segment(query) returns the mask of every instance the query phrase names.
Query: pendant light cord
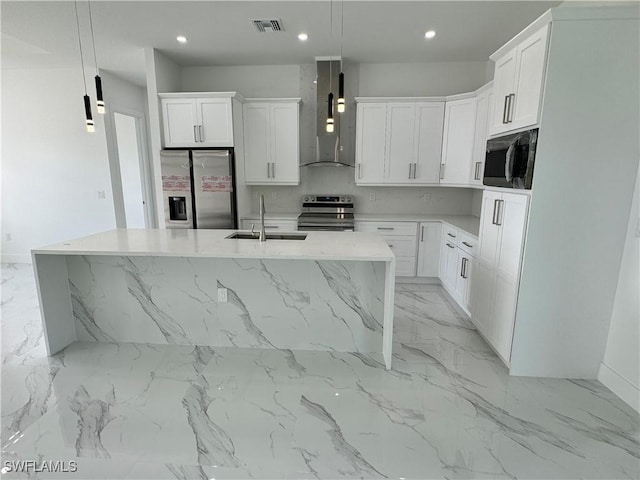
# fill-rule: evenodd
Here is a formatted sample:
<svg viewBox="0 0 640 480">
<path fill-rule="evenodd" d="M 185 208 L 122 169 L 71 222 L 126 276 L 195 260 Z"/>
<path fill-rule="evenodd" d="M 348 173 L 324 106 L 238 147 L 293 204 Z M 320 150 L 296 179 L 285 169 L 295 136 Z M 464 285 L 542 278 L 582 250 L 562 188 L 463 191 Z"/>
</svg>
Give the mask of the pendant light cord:
<svg viewBox="0 0 640 480">
<path fill-rule="evenodd" d="M 76 19 L 78 35 L 78 39 L 81 59 L 82 74 L 83 80 L 84 85 L 85 95 L 87 94 L 87 90 L 85 74 L 83 58 L 83 53 L 82 49 L 80 32 L 79 19 L 77 5 L 77 0 L 74 1 Z"/>
<path fill-rule="evenodd" d="M 333 34 L 333 0 L 330 0 L 330 37 L 332 40 Z M 332 91 L 332 58 L 333 57 L 329 56 L 330 72 L 330 94 Z"/>
<path fill-rule="evenodd" d="M 95 45 L 94 31 L 93 27 L 90 0 L 88 0 L 88 9 L 89 13 L 90 27 L 92 40 L 94 59 L 96 71 L 96 74 L 98 74 L 98 69 L 96 52 Z"/>
<path fill-rule="evenodd" d="M 340 57 L 340 61 L 341 73 L 343 70 L 343 47 L 344 25 L 344 0 L 341 0 L 341 36 Z"/>
</svg>

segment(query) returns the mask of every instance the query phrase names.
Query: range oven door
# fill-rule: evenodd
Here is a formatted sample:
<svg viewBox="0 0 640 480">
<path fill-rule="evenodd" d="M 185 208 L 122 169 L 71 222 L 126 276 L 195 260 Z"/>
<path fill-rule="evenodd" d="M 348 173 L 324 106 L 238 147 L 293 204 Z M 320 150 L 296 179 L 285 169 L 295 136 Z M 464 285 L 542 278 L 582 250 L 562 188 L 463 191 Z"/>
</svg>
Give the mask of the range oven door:
<svg viewBox="0 0 640 480">
<path fill-rule="evenodd" d="M 534 129 L 518 133 L 491 139 L 487 141 L 483 185 L 519 189 L 531 189 L 533 175 L 538 129 Z"/>
</svg>

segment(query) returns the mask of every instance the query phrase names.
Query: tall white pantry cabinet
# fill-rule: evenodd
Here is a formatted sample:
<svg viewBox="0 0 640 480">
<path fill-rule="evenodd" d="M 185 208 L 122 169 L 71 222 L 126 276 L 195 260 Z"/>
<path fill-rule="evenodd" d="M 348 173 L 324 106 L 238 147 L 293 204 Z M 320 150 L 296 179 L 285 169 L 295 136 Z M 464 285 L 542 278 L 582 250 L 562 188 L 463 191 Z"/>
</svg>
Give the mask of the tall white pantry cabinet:
<svg viewBox="0 0 640 480">
<path fill-rule="evenodd" d="M 640 87 L 638 61 L 640 57 L 638 6 L 619 7 L 565 7 L 552 9 L 491 56 L 495 61 L 550 28 L 543 80 L 544 86 L 539 111 L 539 132 L 533 185 L 528 208 L 528 219 L 515 306 L 498 299 L 493 305 L 494 315 L 487 313 L 488 306 L 474 299 L 481 331 L 490 332 L 500 315 L 513 307 L 515 318 L 512 338 L 492 340 L 498 352 L 509 360 L 511 375 L 596 379 L 604 355 L 640 155 Z M 480 297 L 513 288 L 510 259 L 503 267 L 491 248 L 474 267 L 474 277 L 485 291 L 472 293 Z M 504 96 L 498 82 L 494 82 L 494 120 L 502 115 Z M 514 246 L 519 239 L 515 236 L 509 240 Z M 481 238 L 487 221 L 482 219 Z M 510 340 L 510 353 L 503 343 Z M 489 278 L 484 284 L 478 279 Z"/>
</svg>

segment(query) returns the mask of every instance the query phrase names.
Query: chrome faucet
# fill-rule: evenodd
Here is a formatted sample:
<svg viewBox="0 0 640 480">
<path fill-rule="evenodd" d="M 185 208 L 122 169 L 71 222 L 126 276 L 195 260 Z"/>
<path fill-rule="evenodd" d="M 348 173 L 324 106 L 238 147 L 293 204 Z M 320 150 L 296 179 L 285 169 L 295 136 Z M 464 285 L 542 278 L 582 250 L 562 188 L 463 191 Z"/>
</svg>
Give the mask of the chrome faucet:
<svg viewBox="0 0 640 480">
<path fill-rule="evenodd" d="M 264 216 L 265 216 L 264 196 L 262 193 L 260 196 L 259 205 L 261 228 L 260 230 L 259 241 L 262 242 L 266 241 L 265 222 Z"/>
</svg>

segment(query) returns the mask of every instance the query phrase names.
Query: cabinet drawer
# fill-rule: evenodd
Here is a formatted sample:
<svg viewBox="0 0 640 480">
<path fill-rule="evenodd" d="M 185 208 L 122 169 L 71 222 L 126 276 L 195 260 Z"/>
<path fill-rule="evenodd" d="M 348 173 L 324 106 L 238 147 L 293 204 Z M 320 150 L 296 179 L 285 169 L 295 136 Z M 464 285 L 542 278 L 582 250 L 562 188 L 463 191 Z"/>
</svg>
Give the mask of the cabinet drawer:
<svg viewBox="0 0 640 480">
<path fill-rule="evenodd" d="M 416 241 L 415 237 L 404 237 L 398 236 L 396 237 L 384 235 L 383 238 L 388 245 L 391 249 L 396 257 L 415 257 L 416 253 Z"/>
<path fill-rule="evenodd" d="M 459 232 L 456 228 L 444 223 L 442 231 L 442 243 L 449 243 L 455 246 L 458 244 L 459 236 Z"/>
<path fill-rule="evenodd" d="M 477 249 L 476 247 L 478 242 L 477 238 L 464 232 L 459 231 L 458 239 L 458 247 L 465 252 L 471 256 L 475 258 L 475 252 Z"/>
<path fill-rule="evenodd" d="M 416 256 L 412 257 L 396 257 L 396 276 L 414 277 L 416 272 Z"/>
<path fill-rule="evenodd" d="M 297 231 L 297 221 L 293 220 L 273 220 L 265 219 L 265 230 L 288 231 Z M 253 224 L 256 230 L 260 228 L 260 219 L 242 219 L 242 229 L 246 230 L 250 230 Z"/>
<path fill-rule="evenodd" d="M 384 236 L 409 235 L 415 236 L 417 233 L 417 222 L 371 222 L 365 221 L 363 222 L 356 222 L 356 230 L 364 232 L 378 232 Z"/>
</svg>

